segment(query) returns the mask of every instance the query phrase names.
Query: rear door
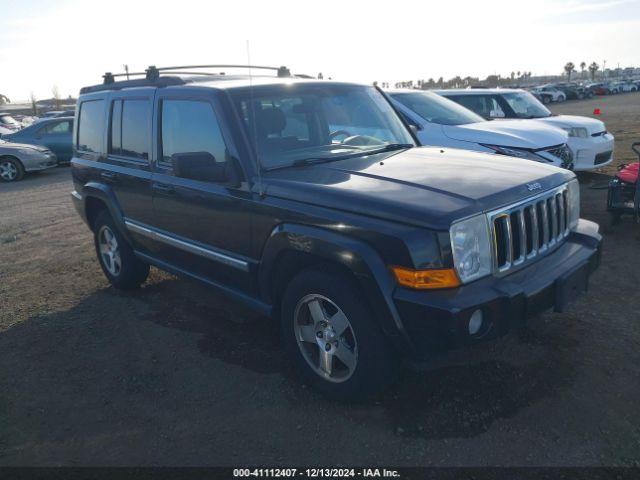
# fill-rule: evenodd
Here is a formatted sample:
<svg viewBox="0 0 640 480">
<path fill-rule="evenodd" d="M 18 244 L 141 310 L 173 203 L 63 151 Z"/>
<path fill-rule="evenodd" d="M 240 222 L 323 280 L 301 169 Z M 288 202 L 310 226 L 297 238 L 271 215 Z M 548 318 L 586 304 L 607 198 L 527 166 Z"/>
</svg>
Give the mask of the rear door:
<svg viewBox="0 0 640 480">
<path fill-rule="evenodd" d="M 250 194 L 245 181 L 232 185 L 224 181 L 212 181 L 204 177 L 181 178 L 174 170 L 173 156 L 188 153 L 204 152 L 211 155 L 217 166 L 225 167 L 239 166 L 229 130 L 221 120 L 220 105 L 211 92 L 178 91 L 166 91 L 159 92 L 156 100 L 158 151 L 152 185 L 155 220 L 164 244 L 159 254 L 162 259 L 191 273 L 243 290 L 249 289 L 249 272 L 252 261 L 248 258 L 250 245 Z"/>
<path fill-rule="evenodd" d="M 59 162 L 70 162 L 72 154 L 72 142 L 73 120 L 68 119 L 62 120 L 47 121 L 37 132 L 34 137 L 36 142 L 40 145 L 45 146 L 55 153 Z"/>
</svg>

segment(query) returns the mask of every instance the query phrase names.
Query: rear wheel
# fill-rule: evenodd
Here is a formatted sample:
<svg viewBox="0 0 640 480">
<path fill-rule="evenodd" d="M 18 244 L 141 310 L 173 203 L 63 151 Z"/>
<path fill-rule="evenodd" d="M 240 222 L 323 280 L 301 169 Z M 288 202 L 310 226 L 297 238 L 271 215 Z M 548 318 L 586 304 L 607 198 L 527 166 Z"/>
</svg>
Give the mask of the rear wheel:
<svg viewBox="0 0 640 480">
<path fill-rule="evenodd" d="M 98 214 L 94 224 L 94 243 L 99 262 L 105 275 L 113 286 L 124 290 L 137 288 L 147 279 L 149 272 L 149 266 L 136 257 L 131 247 L 116 227 L 108 211 L 104 210 Z"/>
<path fill-rule="evenodd" d="M 10 182 L 17 181 L 21 180 L 24 176 L 25 171 L 23 166 L 21 162 L 15 158 L 9 157 L 2 157 L 0 160 L 0 180 L 6 182 Z"/>
<path fill-rule="evenodd" d="M 398 364 L 396 355 L 388 340 L 372 317 L 359 289 L 349 277 L 343 274 L 322 269 L 315 268 L 303 271 L 294 278 L 287 287 L 282 299 L 282 326 L 285 346 L 290 357 L 306 381 L 323 394 L 336 399 L 361 399 L 378 392 L 389 386 L 396 378 Z"/>
</svg>

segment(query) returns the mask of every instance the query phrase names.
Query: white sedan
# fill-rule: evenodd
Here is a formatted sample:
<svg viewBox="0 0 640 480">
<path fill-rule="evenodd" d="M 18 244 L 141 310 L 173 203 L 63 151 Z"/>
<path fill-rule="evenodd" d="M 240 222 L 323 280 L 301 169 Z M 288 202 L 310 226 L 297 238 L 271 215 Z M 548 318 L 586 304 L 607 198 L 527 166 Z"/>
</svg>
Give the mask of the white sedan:
<svg viewBox="0 0 640 480">
<path fill-rule="evenodd" d="M 456 148 L 505 155 L 548 164 L 564 168 L 572 168 L 573 162 L 571 151 L 566 145 L 568 137 L 565 131 L 536 122 L 524 123 L 519 121 L 503 122 L 490 122 L 471 111 L 435 93 L 421 90 L 395 90 L 389 92 L 392 101 L 397 110 L 409 124 L 415 127 L 419 142 L 424 145 Z"/>
<path fill-rule="evenodd" d="M 602 167 L 612 162 L 614 147 L 614 136 L 606 130 L 605 124 L 597 119 L 583 116 L 555 115 L 528 92 L 518 89 L 469 89 L 467 90 L 439 90 L 437 93 L 471 110 L 487 119 L 519 119 L 525 123 L 532 123 L 528 120 L 563 129 L 569 135 L 568 144 L 574 154 L 574 170 L 589 170 Z"/>
</svg>

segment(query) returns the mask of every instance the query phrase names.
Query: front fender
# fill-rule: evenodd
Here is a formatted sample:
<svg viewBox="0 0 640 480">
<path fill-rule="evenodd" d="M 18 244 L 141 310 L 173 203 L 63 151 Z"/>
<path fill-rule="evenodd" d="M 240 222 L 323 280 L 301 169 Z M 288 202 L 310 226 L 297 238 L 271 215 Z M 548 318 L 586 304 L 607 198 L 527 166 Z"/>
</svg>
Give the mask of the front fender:
<svg viewBox="0 0 640 480">
<path fill-rule="evenodd" d="M 311 255 L 319 259 L 341 265 L 353 273 L 363 291 L 377 321 L 383 331 L 394 343 L 397 349 L 412 349 L 411 344 L 392 297 L 395 285 L 389 270 L 375 250 L 365 243 L 350 237 L 323 228 L 294 224 L 281 224 L 274 229 L 267 240 L 263 251 L 258 278 L 261 294 L 272 302 L 270 285 L 272 273 L 283 253 L 291 250 Z"/>
</svg>

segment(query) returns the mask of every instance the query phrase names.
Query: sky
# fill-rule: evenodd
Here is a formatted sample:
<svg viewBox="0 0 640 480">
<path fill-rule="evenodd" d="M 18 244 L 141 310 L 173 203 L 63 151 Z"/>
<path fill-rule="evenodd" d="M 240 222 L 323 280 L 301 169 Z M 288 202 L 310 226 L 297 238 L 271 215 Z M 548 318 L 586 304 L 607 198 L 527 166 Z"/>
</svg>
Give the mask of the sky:
<svg viewBox="0 0 640 480">
<path fill-rule="evenodd" d="M 560 74 L 566 61 L 605 64 L 610 67 L 640 66 L 640 0 L 465 0 L 381 2 L 349 0 L 286 1 L 282 0 L 171 0 L 0 0 L 0 91 L 14 102 L 28 99 L 32 91 L 36 98 L 51 97 L 55 85 L 62 96 L 76 95 L 82 86 L 100 83 L 104 71 L 121 72 L 127 63 L 131 71 L 143 71 L 148 65 L 231 64 L 287 65 L 294 73 L 319 74 L 339 80 L 361 82 L 410 80 L 471 75 L 482 78 L 495 73 L 507 75 L 512 71 L 531 71 L 535 74 Z"/>
</svg>

